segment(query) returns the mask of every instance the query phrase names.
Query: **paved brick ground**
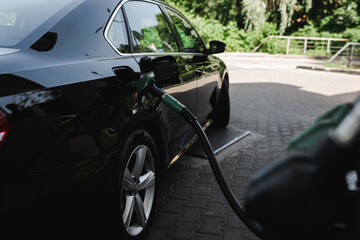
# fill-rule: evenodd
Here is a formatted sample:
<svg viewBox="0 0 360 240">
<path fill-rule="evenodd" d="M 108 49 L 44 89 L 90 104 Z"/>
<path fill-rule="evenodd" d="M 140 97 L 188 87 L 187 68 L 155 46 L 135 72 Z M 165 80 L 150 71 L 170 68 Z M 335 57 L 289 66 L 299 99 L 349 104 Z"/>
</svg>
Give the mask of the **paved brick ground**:
<svg viewBox="0 0 360 240">
<path fill-rule="evenodd" d="M 250 178 L 255 171 L 279 157 L 284 155 L 288 141 L 297 133 L 310 126 L 318 115 L 341 103 L 354 100 L 360 92 L 360 77 L 339 73 L 331 73 L 297 69 L 285 70 L 243 70 L 234 68 L 230 70 L 231 116 L 229 127 L 253 132 L 249 136 L 221 152 L 217 156 L 225 176 L 233 191 L 240 201 L 244 198 Z M 153 227 L 148 238 L 149 240 L 170 239 L 183 239 L 230 240 L 234 239 L 253 240 L 258 239 L 237 218 L 227 203 L 214 179 L 210 168 L 205 160 L 184 156 L 169 170 L 162 181 L 159 199 L 159 205 Z"/>
</svg>

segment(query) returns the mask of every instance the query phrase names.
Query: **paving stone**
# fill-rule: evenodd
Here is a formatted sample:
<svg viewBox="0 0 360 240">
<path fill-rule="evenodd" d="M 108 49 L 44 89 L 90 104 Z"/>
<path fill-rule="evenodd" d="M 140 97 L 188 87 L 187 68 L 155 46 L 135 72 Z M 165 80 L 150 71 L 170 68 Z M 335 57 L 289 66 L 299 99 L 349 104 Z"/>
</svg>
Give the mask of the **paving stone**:
<svg viewBox="0 0 360 240">
<path fill-rule="evenodd" d="M 197 195 L 191 194 L 190 197 L 190 199 L 184 203 L 184 206 L 187 207 L 203 208 L 204 210 L 206 207 L 205 202 L 210 199 L 210 196 L 201 195 Z"/>
<path fill-rule="evenodd" d="M 192 191 L 192 193 L 195 193 L 199 195 L 207 195 L 207 197 L 210 193 L 211 187 L 214 185 L 212 184 L 205 184 L 197 183 L 196 182 L 195 187 Z"/>
<path fill-rule="evenodd" d="M 186 187 L 193 187 L 195 180 L 195 178 L 190 176 L 184 176 L 180 178 L 176 184 L 175 182 L 175 186 Z"/>
<path fill-rule="evenodd" d="M 174 184 L 177 180 L 177 178 L 172 178 L 174 179 L 167 179 L 166 181 L 162 182 L 162 183 L 159 188 L 159 191 L 170 192 L 171 192 L 174 186 Z M 164 179 L 163 177 L 162 179 Z"/>
<path fill-rule="evenodd" d="M 250 178 L 248 177 L 235 177 L 236 181 L 235 180 L 235 185 L 239 187 L 248 187 L 250 182 Z"/>
<path fill-rule="evenodd" d="M 235 180 L 235 178 L 236 168 L 228 170 L 226 170 L 226 171 L 221 168 L 221 170 L 223 174 L 224 178 L 226 181 L 227 182 L 234 182 Z"/>
<path fill-rule="evenodd" d="M 223 227 L 227 228 L 238 229 L 245 229 L 246 231 L 247 227 L 244 224 L 233 211 L 231 208 L 227 208 L 226 211 L 226 220 L 224 224 L 223 223 Z"/>
<path fill-rule="evenodd" d="M 233 192 L 234 195 L 239 199 L 244 199 L 246 195 L 247 191 L 247 188 L 239 187 L 232 186 L 231 188 Z"/>
<path fill-rule="evenodd" d="M 199 175 L 200 171 L 199 169 L 195 168 L 188 168 L 183 172 L 183 176 L 185 176 L 195 178 Z"/>
<path fill-rule="evenodd" d="M 210 202 L 225 203 L 227 203 L 227 201 L 223 194 L 220 190 L 213 190 L 211 193 L 211 198 L 207 201 Z"/>
<path fill-rule="evenodd" d="M 184 222 L 177 222 L 173 225 L 175 225 L 175 230 L 173 235 L 174 236 L 170 235 L 170 238 L 185 240 L 190 239 L 188 240 L 192 240 L 194 237 L 195 229 L 196 229 L 198 224 L 194 223 Z"/>
<path fill-rule="evenodd" d="M 233 156 L 235 157 L 228 157 L 224 160 L 221 162 L 224 164 L 230 164 L 237 165 L 239 160 L 239 157 L 237 156 Z"/>
<path fill-rule="evenodd" d="M 270 155 L 272 159 L 277 159 L 282 157 L 286 155 L 285 154 L 282 150 L 281 152 L 274 152 L 270 154 L 272 155 Z"/>
<path fill-rule="evenodd" d="M 147 238 L 147 240 L 168 240 L 168 236 L 171 232 L 169 230 L 153 227 L 150 232 Z"/>
<path fill-rule="evenodd" d="M 160 189 L 159 193 L 158 194 L 158 205 L 165 205 L 166 203 L 166 199 L 167 199 L 169 194 L 171 191 L 172 190 L 166 191 L 164 191 Z"/>
<path fill-rule="evenodd" d="M 236 176 L 243 177 L 251 177 L 253 175 L 254 171 L 253 169 L 245 169 L 239 168 L 241 169 L 237 169 L 236 174 Z"/>
<path fill-rule="evenodd" d="M 245 161 L 239 160 L 239 164 L 238 162 L 239 168 L 244 169 L 253 169 L 254 167 L 254 163 L 251 161 Z"/>
<path fill-rule="evenodd" d="M 223 239 L 230 240 L 243 240 L 244 235 L 247 235 L 247 230 L 243 229 L 238 229 L 224 228 L 222 229 L 223 233 Z"/>
<path fill-rule="evenodd" d="M 215 178 L 213 174 L 206 174 L 200 173 L 199 175 L 199 179 L 196 181 L 197 183 L 212 184 L 212 185 L 215 184 Z"/>
<path fill-rule="evenodd" d="M 281 146 L 273 146 L 270 148 L 272 152 L 284 152 L 284 148 Z"/>
<path fill-rule="evenodd" d="M 221 229 L 221 225 L 223 224 L 223 218 L 218 217 L 214 217 L 206 216 L 202 215 L 200 218 L 201 223 L 198 231 L 200 233 L 204 233 L 216 235 L 221 235 L 222 233 L 220 229 Z"/>
<path fill-rule="evenodd" d="M 234 164 L 221 164 L 221 167 L 222 171 L 227 172 L 231 172 L 235 171 L 235 170 L 237 166 L 237 163 L 236 165 Z"/>
<path fill-rule="evenodd" d="M 188 200 L 191 198 L 189 197 L 191 190 L 192 192 L 192 188 L 179 187 L 175 187 L 171 195 L 169 195 L 169 198 L 173 198 L 183 200 Z"/>
<path fill-rule="evenodd" d="M 162 211 L 167 212 L 182 213 L 182 207 L 186 201 L 177 199 L 174 199 L 168 198 L 164 208 L 163 207 Z"/>
<path fill-rule="evenodd" d="M 261 239 L 252 233 L 248 231 L 248 233 L 247 234 L 243 236 L 243 240 L 259 240 Z"/>
<path fill-rule="evenodd" d="M 249 161 L 247 162 L 252 162 L 253 160 L 253 155 L 250 155 L 240 154 L 238 155 L 241 162 L 244 162 L 242 161 L 246 162 Z"/>
<path fill-rule="evenodd" d="M 203 215 L 218 217 L 224 217 L 225 215 L 225 208 L 228 207 L 228 204 L 215 203 L 211 203 L 209 202 L 205 204 L 208 206 L 207 210 L 206 210 Z"/>
<path fill-rule="evenodd" d="M 320 114 L 343 102 L 356 100 L 358 93 L 353 91 L 338 91 L 346 88 L 359 89 L 360 83 L 357 76 L 356 81 L 347 75 L 337 75 L 326 73 L 311 73 L 311 71 L 287 70 L 238 70 L 230 69 L 230 86 L 231 108 L 230 127 L 252 131 L 249 136 L 235 144 L 238 148 L 219 161 L 227 182 L 242 204 L 252 174 L 285 154 L 288 142 L 295 136 L 311 125 Z M 198 166 L 192 166 L 181 159 L 168 170 L 160 184 L 159 204 L 153 227 L 150 232 L 148 239 L 159 239 L 174 240 L 181 239 L 230 240 L 234 239 L 249 240 L 259 240 L 237 217 L 228 204 L 213 176 L 211 168 L 206 160 L 202 161 Z"/>
<path fill-rule="evenodd" d="M 195 240 L 218 240 L 222 239 L 221 236 L 217 235 L 205 234 L 196 233 L 194 237 Z"/>
<path fill-rule="evenodd" d="M 158 211 L 154 220 L 153 226 L 157 228 L 162 228 L 171 230 L 173 228 L 173 224 L 176 218 L 176 217 L 180 216 L 180 214 L 165 212 L 161 211 L 160 212 L 158 208 Z"/>
<path fill-rule="evenodd" d="M 204 213 L 205 209 L 201 208 L 189 207 L 183 207 L 182 210 L 183 213 L 178 217 L 177 216 L 176 221 L 183 222 L 187 222 L 198 223 L 200 215 Z"/>
<path fill-rule="evenodd" d="M 252 156 L 253 154 L 253 150 L 249 149 L 251 150 L 246 149 L 242 149 L 244 150 L 241 150 L 241 153 L 244 155 Z"/>
</svg>

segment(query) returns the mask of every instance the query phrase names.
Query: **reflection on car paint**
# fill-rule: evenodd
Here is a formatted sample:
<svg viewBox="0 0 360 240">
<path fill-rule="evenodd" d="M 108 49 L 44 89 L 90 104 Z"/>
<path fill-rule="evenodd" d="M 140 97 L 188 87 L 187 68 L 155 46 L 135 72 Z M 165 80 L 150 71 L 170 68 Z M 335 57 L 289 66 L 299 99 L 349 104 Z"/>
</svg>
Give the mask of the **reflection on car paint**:
<svg viewBox="0 0 360 240">
<path fill-rule="evenodd" d="M 55 99 L 60 97 L 61 96 L 59 91 L 57 90 L 45 90 L 47 91 L 40 90 L 42 91 L 37 91 L 24 93 L 13 95 L 13 103 L 6 106 L 6 108 L 12 111 L 17 111 L 32 107 L 39 104 L 48 102 Z"/>
</svg>

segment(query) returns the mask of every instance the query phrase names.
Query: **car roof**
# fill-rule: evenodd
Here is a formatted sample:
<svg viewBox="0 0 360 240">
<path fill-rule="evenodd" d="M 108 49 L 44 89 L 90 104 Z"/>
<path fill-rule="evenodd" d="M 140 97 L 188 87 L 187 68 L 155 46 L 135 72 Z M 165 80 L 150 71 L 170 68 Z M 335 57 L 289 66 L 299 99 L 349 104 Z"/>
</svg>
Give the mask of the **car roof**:
<svg viewBox="0 0 360 240">
<path fill-rule="evenodd" d="M 74 17 L 73 11 L 77 14 L 85 14 L 90 9 L 97 9 L 98 14 L 104 14 L 106 9 L 106 23 L 119 4 L 129 1 L 133 1 L 133 0 L 80 0 L 74 0 L 70 5 L 53 16 L 47 21 L 34 31 L 21 42 L 12 48 L 19 49 L 24 49 L 28 48 L 33 44 L 45 34 L 65 19 L 69 17 Z M 161 4 L 172 8 L 172 7 L 160 0 L 136 0 L 134 1 L 150 2 Z M 95 22 L 95 19 L 91 17 L 86 20 L 93 21 L 93 24 L 100 24 Z M 82 8 L 83 10 L 76 12 L 77 8 Z"/>
</svg>

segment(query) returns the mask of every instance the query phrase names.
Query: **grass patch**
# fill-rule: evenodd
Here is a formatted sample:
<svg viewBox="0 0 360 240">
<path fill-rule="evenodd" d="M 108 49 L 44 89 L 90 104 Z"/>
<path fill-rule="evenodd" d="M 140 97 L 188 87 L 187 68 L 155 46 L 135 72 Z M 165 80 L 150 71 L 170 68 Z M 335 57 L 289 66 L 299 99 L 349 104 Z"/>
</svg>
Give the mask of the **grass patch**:
<svg viewBox="0 0 360 240">
<path fill-rule="evenodd" d="M 349 66 L 346 64 L 340 63 L 336 63 L 326 62 L 322 65 L 325 67 L 333 68 L 337 68 L 349 70 L 355 70 L 353 69 L 360 70 L 360 66 L 353 65 Z"/>
</svg>

